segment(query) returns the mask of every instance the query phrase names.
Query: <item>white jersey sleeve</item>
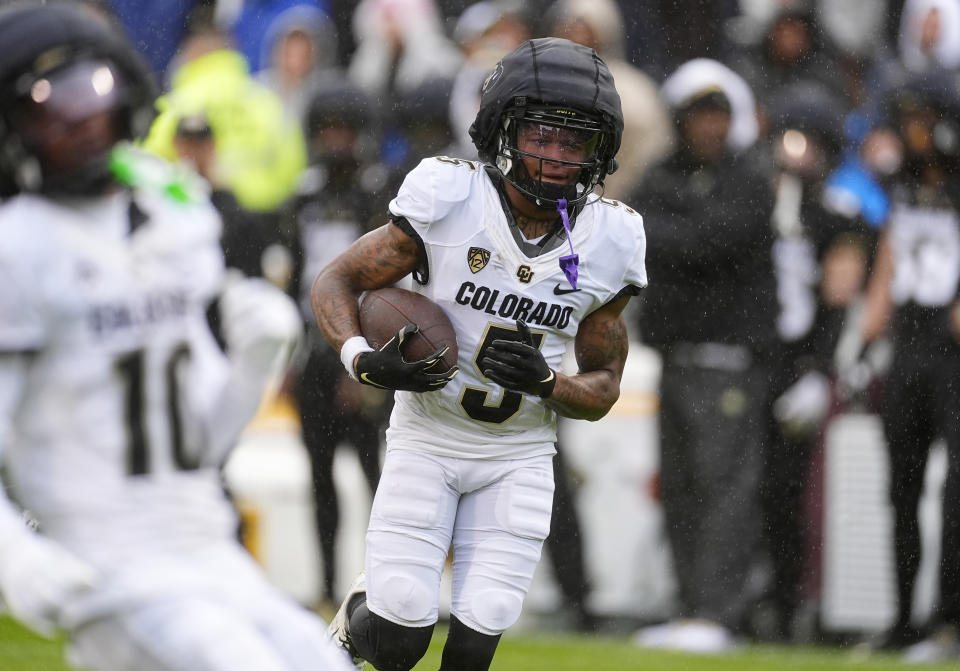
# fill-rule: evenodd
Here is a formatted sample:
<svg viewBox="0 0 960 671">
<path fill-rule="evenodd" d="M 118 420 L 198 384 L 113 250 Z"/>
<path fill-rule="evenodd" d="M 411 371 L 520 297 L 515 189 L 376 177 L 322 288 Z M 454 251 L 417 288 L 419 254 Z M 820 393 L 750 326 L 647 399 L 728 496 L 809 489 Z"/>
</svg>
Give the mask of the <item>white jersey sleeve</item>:
<svg viewBox="0 0 960 671">
<path fill-rule="evenodd" d="M 895 260 L 893 277 L 891 281 L 891 297 L 898 306 L 911 301 L 926 307 L 943 307 L 955 300 L 960 290 L 960 222 L 954 210 L 922 207 L 910 207 L 897 203 L 892 207 L 888 227 L 891 246 Z"/>
<path fill-rule="evenodd" d="M 417 223 L 423 230 L 429 230 L 434 223 L 443 221 L 450 216 L 452 212 L 459 211 L 469 202 L 473 181 L 464 178 L 464 170 L 476 176 L 483 173 L 482 163 L 440 156 L 424 159 L 412 170 L 406 176 L 395 198 L 391 201 L 389 208 L 391 213 Z"/>
<path fill-rule="evenodd" d="M 46 267 L 38 253 L 41 240 L 21 234 L 14 226 L 2 226 L 3 221 L 12 220 L 30 212 L 21 212 L 15 207 L 0 219 L 0 227 L 5 230 L 3 244 L 0 244 L 0 352 L 10 352 L 35 350 L 42 346 L 47 338 L 47 321 L 43 306 L 45 302 L 43 294 L 53 268 Z"/>
<path fill-rule="evenodd" d="M 612 289 L 616 288 L 614 295 L 624 288 L 631 287 L 641 289 L 647 286 L 647 277 L 645 264 L 646 242 L 642 216 L 623 202 L 604 198 L 590 200 L 587 206 L 593 210 L 592 216 L 598 217 L 600 226 L 605 228 L 605 243 L 609 249 L 597 249 L 596 254 L 602 262 L 603 258 L 616 259 L 621 262 L 611 264 L 613 273 L 623 273 L 615 280 L 616 274 L 611 275 Z"/>
</svg>

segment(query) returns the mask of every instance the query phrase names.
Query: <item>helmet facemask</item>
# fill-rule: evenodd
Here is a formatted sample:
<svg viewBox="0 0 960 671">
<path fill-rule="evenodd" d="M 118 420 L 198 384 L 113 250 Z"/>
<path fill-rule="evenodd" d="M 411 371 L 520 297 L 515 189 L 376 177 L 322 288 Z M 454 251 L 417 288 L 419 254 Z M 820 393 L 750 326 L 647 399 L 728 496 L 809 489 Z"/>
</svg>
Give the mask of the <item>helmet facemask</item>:
<svg viewBox="0 0 960 671">
<path fill-rule="evenodd" d="M 540 105 L 509 108 L 503 115 L 498 135 L 496 165 L 506 181 L 515 187 L 526 199 L 541 208 L 555 208 L 561 199 L 565 199 L 571 208 L 579 206 L 602 180 L 607 171 L 606 161 L 602 160 L 608 141 L 608 134 L 602 122 L 580 112 L 555 106 Z M 527 163 L 532 159 L 535 163 L 535 175 L 531 175 Z"/>
</svg>

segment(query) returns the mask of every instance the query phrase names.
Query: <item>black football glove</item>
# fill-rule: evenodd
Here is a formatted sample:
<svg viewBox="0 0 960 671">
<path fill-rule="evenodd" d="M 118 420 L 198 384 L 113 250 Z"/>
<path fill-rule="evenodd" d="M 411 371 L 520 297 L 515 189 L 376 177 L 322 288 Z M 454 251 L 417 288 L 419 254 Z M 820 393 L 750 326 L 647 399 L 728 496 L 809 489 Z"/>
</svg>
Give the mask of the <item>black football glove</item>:
<svg viewBox="0 0 960 671">
<path fill-rule="evenodd" d="M 531 332 L 523 320 L 516 320 L 520 341 L 500 339 L 495 340 L 490 343 L 481 362 L 485 376 L 507 389 L 546 398 L 552 394 L 556 383 L 556 374 L 547 364 L 541 352 L 535 345 Z"/>
<path fill-rule="evenodd" d="M 460 371 L 456 365 L 446 372 L 431 372 L 431 369 L 439 363 L 449 347 L 444 346 L 422 360 L 410 362 L 405 360 L 401 351 L 402 344 L 408 336 L 418 332 L 419 327 L 412 323 L 403 327 L 397 335 L 377 350 L 361 353 L 357 358 L 355 368 L 359 381 L 377 388 L 418 392 L 433 391 L 442 388 Z"/>
</svg>

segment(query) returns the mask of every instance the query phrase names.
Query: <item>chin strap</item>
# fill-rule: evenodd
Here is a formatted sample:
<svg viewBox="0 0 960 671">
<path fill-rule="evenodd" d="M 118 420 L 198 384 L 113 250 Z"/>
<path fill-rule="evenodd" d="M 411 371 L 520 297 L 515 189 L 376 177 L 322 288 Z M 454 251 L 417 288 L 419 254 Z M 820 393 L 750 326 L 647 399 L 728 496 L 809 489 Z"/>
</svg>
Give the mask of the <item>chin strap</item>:
<svg viewBox="0 0 960 671">
<path fill-rule="evenodd" d="M 558 200 L 557 210 L 560 214 L 563 225 L 566 232 L 567 238 L 571 254 L 560 257 L 559 264 L 567 279 L 573 289 L 577 289 L 579 256 L 575 252 L 572 243 L 572 232 L 567 209 L 567 201 L 564 197 Z"/>
</svg>

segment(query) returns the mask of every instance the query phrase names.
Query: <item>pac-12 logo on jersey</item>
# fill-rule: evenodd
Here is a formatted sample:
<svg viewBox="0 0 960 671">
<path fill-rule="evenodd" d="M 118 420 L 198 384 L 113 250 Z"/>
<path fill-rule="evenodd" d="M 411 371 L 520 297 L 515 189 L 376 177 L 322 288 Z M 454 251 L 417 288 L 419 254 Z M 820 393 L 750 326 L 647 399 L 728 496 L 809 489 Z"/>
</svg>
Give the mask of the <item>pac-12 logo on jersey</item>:
<svg viewBox="0 0 960 671">
<path fill-rule="evenodd" d="M 470 247 L 467 256 L 468 266 L 471 272 L 475 274 L 484 268 L 491 258 L 491 252 L 485 249 L 477 247 Z"/>
</svg>

